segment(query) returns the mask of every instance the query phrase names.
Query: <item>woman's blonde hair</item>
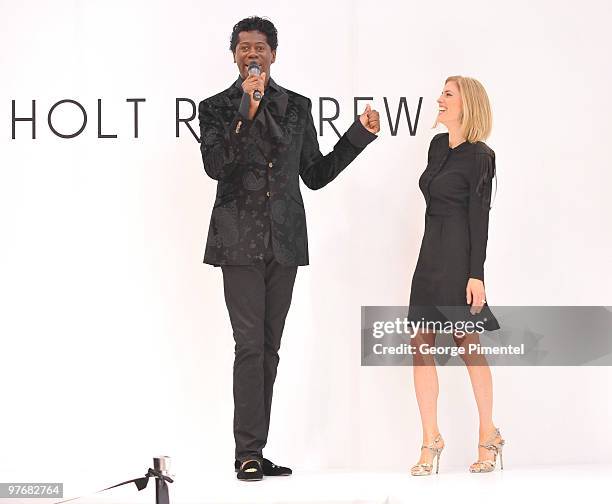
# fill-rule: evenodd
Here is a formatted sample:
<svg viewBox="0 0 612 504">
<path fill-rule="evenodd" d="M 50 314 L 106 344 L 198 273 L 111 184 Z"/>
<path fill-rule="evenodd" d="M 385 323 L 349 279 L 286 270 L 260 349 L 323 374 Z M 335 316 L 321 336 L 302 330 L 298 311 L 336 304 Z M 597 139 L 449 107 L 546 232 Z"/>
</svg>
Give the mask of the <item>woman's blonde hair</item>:
<svg viewBox="0 0 612 504">
<path fill-rule="evenodd" d="M 485 140 L 490 134 L 492 127 L 492 115 L 488 96 L 482 84 L 477 80 L 473 78 L 461 76 L 451 76 L 446 79 L 445 84 L 449 82 L 454 82 L 458 85 L 462 101 L 462 111 L 461 122 L 462 132 L 467 141 L 471 143 Z M 433 127 L 438 125 L 437 119 Z"/>
</svg>

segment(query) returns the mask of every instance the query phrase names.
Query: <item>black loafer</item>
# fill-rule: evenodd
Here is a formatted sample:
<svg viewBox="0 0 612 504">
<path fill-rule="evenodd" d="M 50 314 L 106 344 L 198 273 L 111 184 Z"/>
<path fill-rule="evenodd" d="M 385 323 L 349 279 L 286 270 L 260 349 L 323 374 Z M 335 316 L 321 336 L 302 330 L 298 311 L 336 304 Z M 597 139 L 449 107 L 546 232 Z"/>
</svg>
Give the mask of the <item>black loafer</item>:
<svg viewBox="0 0 612 504">
<path fill-rule="evenodd" d="M 263 458 L 262 468 L 264 476 L 287 476 L 292 475 L 292 471 L 289 467 L 278 466 L 271 462 L 270 460 Z M 240 466 L 240 462 L 237 460 L 235 460 L 235 470 L 239 471 Z"/>
<path fill-rule="evenodd" d="M 244 462 L 238 467 L 237 472 L 237 479 L 243 481 L 259 481 L 263 479 L 263 474 L 262 467 L 261 463 L 257 460 L 250 459 Z"/>
<path fill-rule="evenodd" d="M 278 466 L 271 462 L 270 460 L 263 458 L 263 471 L 264 475 L 269 476 L 288 476 L 292 474 L 292 470 L 288 467 Z"/>
</svg>

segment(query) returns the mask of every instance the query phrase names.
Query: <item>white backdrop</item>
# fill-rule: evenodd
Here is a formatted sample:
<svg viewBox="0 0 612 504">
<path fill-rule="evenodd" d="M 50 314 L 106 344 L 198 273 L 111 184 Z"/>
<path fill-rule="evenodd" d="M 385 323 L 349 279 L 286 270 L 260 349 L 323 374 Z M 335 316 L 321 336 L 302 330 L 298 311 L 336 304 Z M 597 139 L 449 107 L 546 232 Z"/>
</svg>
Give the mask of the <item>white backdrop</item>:
<svg viewBox="0 0 612 504">
<path fill-rule="evenodd" d="M 311 2 L 297 6 L 284 2 L 235 1 L 223 4 L 197 1 L 45 2 L 0 0 L 0 141 L 0 398 L 0 470 L 59 477 L 90 470 L 92 482 L 135 474 L 156 454 L 172 455 L 177 474 L 229 468 L 233 462 L 232 387 L 233 340 L 223 298 L 220 270 L 201 263 L 216 184 L 203 171 L 198 145 L 184 125 L 175 139 L 174 110 L 177 96 L 198 101 L 227 87 L 238 75 L 228 48 L 232 24 L 253 13 L 270 17 L 279 29 L 279 49 L 271 74 L 282 85 L 314 99 L 331 95 L 341 102 L 341 117 L 336 123 L 343 131 L 351 123 L 353 96 L 372 96 L 383 121 L 380 136 L 337 180 L 320 192 L 303 191 L 309 226 L 311 266 L 300 268 L 283 340 L 267 455 L 300 469 L 405 470 L 417 459 L 421 433 L 410 368 L 360 368 L 360 305 L 406 305 L 423 229 L 424 202 L 416 184 L 425 164 L 438 95 L 448 74 L 476 76 L 487 88 L 494 109 L 494 132 L 488 143 L 497 153 L 499 187 L 492 214 L 486 273 L 488 298 L 492 305 L 612 305 L 611 168 L 609 153 L 612 75 L 609 64 L 611 6 L 606 2 L 516 1 L 506 6 L 485 1 L 443 2 Z M 495 419 L 507 439 L 506 466 L 612 461 L 610 389 L 611 368 L 494 368 Z M 446 463 L 467 466 L 476 456 L 477 415 L 465 369 L 440 369 L 440 426 L 447 442 Z M 47 127 L 48 108 L 61 99 L 75 99 L 87 109 L 89 123 L 77 139 L 56 138 Z M 411 137 L 404 119 L 397 136 L 391 137 L 383 106 L 386 95 L 395 114 L 398 97 L 405 96 L 413 113 L 420 96 L 423 102 L 417 134 Z M 36 99 L 36 140 L 32 140 L 30 123 L 16 123 L 16 139 L 11 139 L 11 100 L 16 100 L 17 116 L 30 116 L 31 100 Z M 81 116 L 68 106 L 54 113 L 54 125 L 64 131 L 73 131 Z M 147 98 L 140 106 L 139 139 L 133 139 L 133 109 L 126 98 Z M 103 99 L 103 132 L 118 134 L 118 139 L 97 139 L 97 98 Z M 328 127 L 320 141 L 323 152 L 329 151 L 337 139 Z"/>
</svg>

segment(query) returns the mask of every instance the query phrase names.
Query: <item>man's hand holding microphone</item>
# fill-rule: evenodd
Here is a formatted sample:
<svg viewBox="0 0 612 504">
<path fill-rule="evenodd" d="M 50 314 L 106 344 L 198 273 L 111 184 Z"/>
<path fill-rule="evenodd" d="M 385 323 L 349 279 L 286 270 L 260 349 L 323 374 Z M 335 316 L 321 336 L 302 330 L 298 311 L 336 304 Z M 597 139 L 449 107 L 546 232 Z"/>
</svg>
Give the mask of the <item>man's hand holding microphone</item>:
<svg viewBox="0 0 612 504">
<path fill-rule="evenodd" d="M 262 97 L 264 93 L 266 78 L 266 73 L 262 72 L 258 64 L 253 62 L 249 65 L 248 70 L 249 74 L 242 84 L 242 88 L 245 93 L 250 96 L 249 111 L 248 115 L 249 121 L 253 119 L 257 111 Z"/>
</svg>

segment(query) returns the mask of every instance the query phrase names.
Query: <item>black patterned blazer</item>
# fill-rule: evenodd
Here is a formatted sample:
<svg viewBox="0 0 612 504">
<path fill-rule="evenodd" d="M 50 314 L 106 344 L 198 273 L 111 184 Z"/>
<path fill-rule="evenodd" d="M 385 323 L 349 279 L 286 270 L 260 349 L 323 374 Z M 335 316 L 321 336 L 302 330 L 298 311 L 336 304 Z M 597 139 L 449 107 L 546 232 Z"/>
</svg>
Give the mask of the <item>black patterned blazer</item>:
<svg viewBox="0 0 612 504">
<path fill-rule="evenodd" d="M 308 249 L 305 211 L 300 191 L 299 176 L 310 189 L 320 189 L 334 179 L 377 136 L 367 131 L 358 118 L 338 141 L 331 152 L 324 156 L 320 152 L 309 99 L 294 92 L 284 89 L 270 79 L 256 115 L 252 121 L 248 119 L 249 98 L 242 90 L 240 77 L 228 89 L 199 103 L 200 146 L 205 172 L 217 182 L 216 197 L 212 213 L 204 258 L 205 263 L 216 265 L 247 265 L 263 260 L 265 247 L 271 243 L 276 261 L 286 265 L 308 265 Z"/>
</svg>

